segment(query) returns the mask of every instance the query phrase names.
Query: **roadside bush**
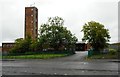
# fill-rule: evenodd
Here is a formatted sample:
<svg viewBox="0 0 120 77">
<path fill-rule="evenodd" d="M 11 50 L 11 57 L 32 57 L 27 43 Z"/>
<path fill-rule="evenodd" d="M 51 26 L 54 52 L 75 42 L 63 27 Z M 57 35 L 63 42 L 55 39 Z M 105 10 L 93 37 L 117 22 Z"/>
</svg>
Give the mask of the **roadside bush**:
<svg viewBox="0 0 120 77">
<path fill-rule="evenodd" d="M 120 49 L 118 49 L 117 52 L 120 53 Z"/>
<path fill-rule="evenodd" d="M 109 49 L 109 53 L 110 55 L 114 55 L 117 54 L 117 50 L 113 49 Z"/>
<path fill-rule="evenodd" d="M 104 49 L 100 51 L 102 54 L 108 54 L 109 53 L 109 49 L 107 48 Z"/>
<path fill-rule="evenodd" d="M 29 36 L 25 39 L 17 39 L 15 40 L 15 44 L 13 48 L 11 49 L 10 49 L 9 53 L 10 55 L 14 55 L 15 53 L 15 55 L 24 54 L 26 52 L 31 51 L 30 47 L 32 40 L 30 36 Z"/>
</svg>

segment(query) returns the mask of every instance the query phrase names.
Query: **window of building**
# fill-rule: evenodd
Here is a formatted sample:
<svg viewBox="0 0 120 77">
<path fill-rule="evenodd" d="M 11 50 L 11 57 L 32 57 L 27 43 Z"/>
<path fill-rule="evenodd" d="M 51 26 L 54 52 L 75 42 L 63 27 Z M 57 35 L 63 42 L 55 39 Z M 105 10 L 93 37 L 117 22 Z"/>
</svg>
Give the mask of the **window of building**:
<svg viewBox="0 0 120 77">
<path fill-rule="evenodd" d="M 30 10 L 33 11 L 33 9 Z"/>
<path fill-rule="evenodd" d="M 9 47 L 9 45 L 6 46 Z"/>
<path fill-rule="evenodd" d="M 33 23 L 33 21 L 30 22 Z"/>
<path fill-rule="evenodd" d="M 12 47 L 12 43 L 10 46 Z"/>
</svg>

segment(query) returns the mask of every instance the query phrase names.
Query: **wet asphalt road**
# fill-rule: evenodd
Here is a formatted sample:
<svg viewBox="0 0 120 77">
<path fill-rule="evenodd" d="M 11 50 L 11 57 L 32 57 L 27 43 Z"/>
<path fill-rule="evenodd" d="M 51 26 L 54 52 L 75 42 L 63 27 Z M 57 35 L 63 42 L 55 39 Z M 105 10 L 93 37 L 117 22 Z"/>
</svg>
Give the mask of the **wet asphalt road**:
<svg viewBox="0 0 120 77">
<path fill-rule="evenodd" d="M 118 63 L 116 62 L 112 62 L 113 60 L 84 60 L 84 57 L 87 56 L 87 51 L 83 52 L 76 52 L 76 54 L 71 56 L 59 58 L 43 60 L 42 59 L 26 60 L 10 60 L 2 61 L 2 74 L 5 75 L 40 75 L 44 74 L 51 75 L 118 75 Z"/>
</svg>

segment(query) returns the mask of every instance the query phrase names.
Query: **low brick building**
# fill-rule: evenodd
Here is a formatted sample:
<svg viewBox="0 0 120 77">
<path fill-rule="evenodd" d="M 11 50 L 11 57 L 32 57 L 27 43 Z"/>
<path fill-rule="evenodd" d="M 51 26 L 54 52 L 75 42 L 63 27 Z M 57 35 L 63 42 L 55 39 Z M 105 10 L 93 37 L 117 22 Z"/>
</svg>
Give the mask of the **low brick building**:
<svg viewBox="0 0 120 77">
<path fill-rule="evenodd" d="M 2 43 L 2 52 L 5 53 L 9 51 L 10 49 L 14 47 L 15 43 Z"/>
<path fill-rule="evenodd" d="M 90 44 L 87 43 L 87 44 L 84 42 L 76 42 L 75 46 L 76 44 L 76 46 L 75 50 L 78 51 L 85 51 L 89 49 L 90 48 Z"/>
<path fill-rule="evenodd" d="M 116 49 L 116 50 L 120 49 L 120 42 L 116 43 L 109 44 L 109 48 Z"/>
</svg>

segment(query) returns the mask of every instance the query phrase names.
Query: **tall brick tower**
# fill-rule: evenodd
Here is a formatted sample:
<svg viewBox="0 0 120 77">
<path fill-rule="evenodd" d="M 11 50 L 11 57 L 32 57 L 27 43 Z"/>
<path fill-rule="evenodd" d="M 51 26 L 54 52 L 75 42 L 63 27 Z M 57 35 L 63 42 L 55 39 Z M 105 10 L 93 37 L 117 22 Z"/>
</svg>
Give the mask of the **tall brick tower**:
<svg viewBox="0 0 120 77">
<path fill-rule="evenodd" d="M 31 37 L 34 41 L 37 37 L 38 35 L 38 9 L 35 7 L 25 7 L 25 39 L 28 35 L 31 36 Z"/>
</svg>

